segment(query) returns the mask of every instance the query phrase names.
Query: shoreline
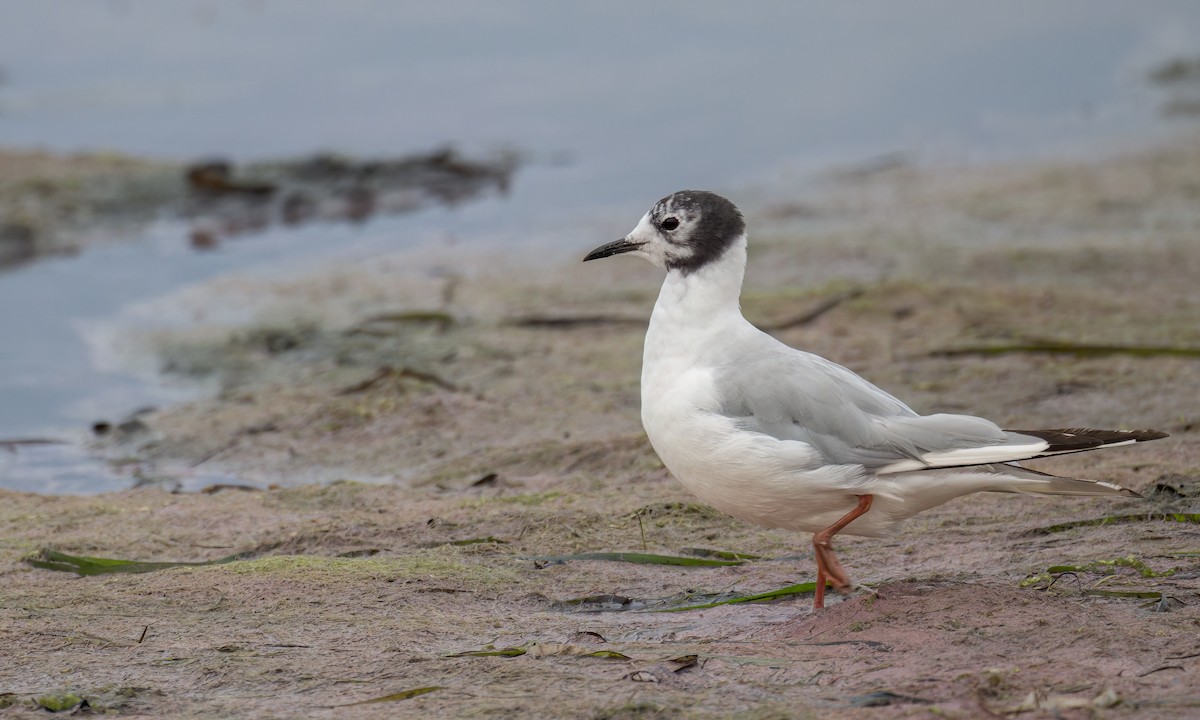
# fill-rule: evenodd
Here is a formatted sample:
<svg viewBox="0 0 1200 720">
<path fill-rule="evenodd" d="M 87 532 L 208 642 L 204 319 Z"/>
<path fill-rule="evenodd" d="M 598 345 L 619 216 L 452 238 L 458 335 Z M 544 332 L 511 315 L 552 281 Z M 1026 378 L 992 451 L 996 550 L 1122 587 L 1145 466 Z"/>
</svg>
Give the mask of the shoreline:
<svg viewBox="0 0 1200 720">
<path fill-rule="evenodd" d="M 92 496 L 47 496 L 0 490 L 0 676 L 3 713 L 33 717 L 35 697 L 74 694 L 93 707 L 133 715 L 301 714 L 340 717 L 346 704 L 433 687 L 392 707 L 433 715 L 528 714 L 567 717 L 784 717 L 799 711 L 835 717 L 900 717 L 930 709 L 955 718 L 1015 710 L 1030 702 L 1046 711 L 1112 707 L 1113 717 L 1186 718 L 1200 692 L 1196 660 L 1177 638 L 1200 621 L 1200 514 L 1200 420 L 1191 388 L 1200 387 L 1200 360 L 1135 348 L 1200 346 L 1200 183 L 1200 135 L 1177 144 L 1087 164 L 1033 163 L 952 171 L 901 166 L 829 185 L 828 193 L 799 196 L 788 212 L 750 211 L 751 251 L 743 304 L 746 316 L 788 342 L 848 366 L 924 412 L 970 412 L 1006 425 L 1159 427 L 1173 436 L 1148 446 L 1038 461 L 1036 469 L 1115 481 L 1147 495 L 1143 500 L 973 495 L 921 514 L 891 539 L 837 538 L 839 555 L 852 574 L 875 588 L 810 616 L 807 598 L 668 613 L 621 611 L 670 598 L 762 592 L 812 579 L 808 536 L 743 525 L 697 504 L 659 464 L 638 426 L 640 344 L 661 276 L 638 263 L 570 264 L 521 274 L 519 259 L 502 257 L 456 279 L 439 272 L 455 249 L 417 263 L 401 255 L 257 284 L 251 297 L 227 279 L 213 284 L 216 297 L 269 299 L 245 324 L 210 323 L 122 336 L 124 342 L 218 386 L 215 396 L 155 411 L 98 441 L 103 455 L 160 482 L 154 486 Z M 80 556 L 220 564 L 81 578 L 32 567 L 26 560 L 48 549 Z M 733 566 L 669 566 L 555 558 L 593 552 L 644 552 L 683 557 L 694 549 L 762 557 Z M 1113 353 L 943 353 L 1040 339 L 1127 348 Z M 170 493 L 170 482 L 206 472 L 260 485 L 257 491 L 216 484 L 204 492 Z M 889 706 L 858 710 L 853 701 L 890 692 Z M 525 649 L 513 656 L 461 656 L 506 648 Z"/>
</svg>

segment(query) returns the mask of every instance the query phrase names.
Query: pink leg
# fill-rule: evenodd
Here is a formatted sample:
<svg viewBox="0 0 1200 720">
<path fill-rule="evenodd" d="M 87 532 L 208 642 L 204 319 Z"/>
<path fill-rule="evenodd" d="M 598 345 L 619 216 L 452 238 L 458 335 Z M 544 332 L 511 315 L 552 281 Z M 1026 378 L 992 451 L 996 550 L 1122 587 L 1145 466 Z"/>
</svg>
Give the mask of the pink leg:
<svg viewBox="0 0 1200 720">
<path fill-rule="evenodd" d="M 825 584 L 829 581 L 838 592 L 847 593 L 851 588 L 849 577 L 834 554 L 831 543 L 832 537 L 870 509 L 873 499 L 873 495 L 860 495 L 856 506 L 837 522 L 812 537 L 817 566 L 817 576 L 813 610 L 824 609 Z"/>
<path fill-rule="evenodd" d="M 822 564 L 818 559 L 817 566 L 817 570 L 816 583 L 813 609 L 818 610 L 824 608 L 824 598 L 827 580 Z"/>
</svg>

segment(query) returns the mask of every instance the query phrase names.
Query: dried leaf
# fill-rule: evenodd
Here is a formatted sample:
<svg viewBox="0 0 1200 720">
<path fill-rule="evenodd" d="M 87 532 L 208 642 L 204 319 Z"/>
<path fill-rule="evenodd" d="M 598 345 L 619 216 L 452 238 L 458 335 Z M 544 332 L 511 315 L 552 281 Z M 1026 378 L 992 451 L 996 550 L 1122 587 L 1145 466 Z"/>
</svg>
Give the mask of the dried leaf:
<svg viewBox="0 0 1200 720">
<path fill-rule="evenodd" d="M 472 651 L 466 651 L 447 655 L 447 657 L 515 657 L 525 655 L 529 650 L 524 647 L 510 647 L 497 649 L 488 648 Z"/>
<path fill-rule="evenodd" d="M 695 654 L 691 654 L 669 659 L 665 662 L 673 666 L 673 671 L 678 673 L 697 665 L 699 656 Z"/>
<path fill-rule="evenodd" d="M 587 641 L 601 643 L 607 643 L 608 641 L 601 634 L 591 631 L 580 631 L 575 633 L 573 639 L 581 641 Z"/>
<path fill-rule="evenodd" d="M 383 696 L 337 706 L 338 707 L 346 707 L 362 705 L 406 700 L 443 689 L 443 686 L 429 686 L 414 688 Z"/>
<path fill-rule="evenodd" d="M 628 656 L 618 652 L 609 650 L 593 650 L 589 648 L 577 645 L 562 643 L 532 643 L 526 646 L 502 648 L 498 649 L 489 648 L 452 654 L 447 657 L 516 657 L 524 655 L 535 657 L 565 656 L 628 660 Z"/>
<path fill-rule="evenodd" d="M 629 660 L 628 656 L 618 652 L 607 650 L 592 650 L 582 646 L 559 643 L 533 643 L 528 650 L 530 655 L 537 656 L 564 656 L 591 657 Z"/>
<path fill-rule="evenodd" d="M 600 650 L 587 653 L 582 656 L 587 657 L 592 657 L 608 659 L 630 660 L 630 657 L 618 652 L 606 650 Z"/>
<path fill-rule="evenodd" d="M 692 557 L 670 556 L 645 553 L 623 552 L 592 552 L 569 555 L 532 557 L 527 559 L 547 563 L 560 563 L 578 560 L 614 561 L 641 564 L 648 564 L 693 567 L 713 567 L 736 566 L 744 563 L 740 560 L 718 560 Z"/>
</svg>

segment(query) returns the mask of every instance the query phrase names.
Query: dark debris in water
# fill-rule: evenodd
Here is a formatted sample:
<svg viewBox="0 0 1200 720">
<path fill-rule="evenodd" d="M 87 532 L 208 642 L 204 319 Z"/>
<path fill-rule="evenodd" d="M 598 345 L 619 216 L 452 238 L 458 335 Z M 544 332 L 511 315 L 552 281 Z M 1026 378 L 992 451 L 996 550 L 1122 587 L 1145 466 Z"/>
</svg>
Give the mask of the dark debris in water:
<svg viewBox="0 0 1200 720">
<path fill-rule="evenodd" d="M 1151 71 L 1150 79 L 1157 84 L 1164 85 L 1170 85 L 1180 83 L 1200 83 L 1200 56 L 1194 57 L 1178 57 L 1161 64 Z"/>
<path fill-rule="evenodd" d="M 451 147 L 394 159 L 360 159 L 332 154 L 320 154 L 296 160 L 253 163 L 240 166 L 221 158 L 194 163 L 185 170 L 188 193 L 181 213 L 195 222 L 191 243 L 202 250 L 213 247 L 221 238 L 262 230 L 273 225 L 298 225 L 315 221 L 361 222 L 373 216 L 409 213 L 434 205 L 453 206 L 479 197 L 489 192 L 507 194 L 520 157 L 514 152 L 503 152 L 486 159 L 467 158 Z"/>
<path fill-rule="evenodd" d="M 1200 56 L 1174 58 L 1155 67 L 1149 74 L 1150 81 L 1168 95 L 1161 106 L 1161 114 L 1167 117 L 1176 117 L 1193 118 L 1200 117 Z"/>
<path fill-rule="evenodd" d="M 181 240 L 197 251 L 211 251 L 228 239 L 280 226 L 295 226 L 313 222 L 361 222 L 376 216 L 409 213 L 435 206 L 451 207 L 492 194 L 506 195 L 523 157 L 512 149 L 479 156 L 466 156 L 450 146 L 394 158 L 356 158 L 329 153 L 282 160 L 242 163 L 223 158 L 204 159 L 185 166 L 105 153 L 62 155 L 39 152 L 5 151 L 0 157 L 8 166 L 27 169 L 0 177 L 0 269 L 18 266 L 43 256 L 75 253 L 88 241 L 136 237 L 141 227 L 159 218 L 180 218 L 191 225 Z"/>
</svg>

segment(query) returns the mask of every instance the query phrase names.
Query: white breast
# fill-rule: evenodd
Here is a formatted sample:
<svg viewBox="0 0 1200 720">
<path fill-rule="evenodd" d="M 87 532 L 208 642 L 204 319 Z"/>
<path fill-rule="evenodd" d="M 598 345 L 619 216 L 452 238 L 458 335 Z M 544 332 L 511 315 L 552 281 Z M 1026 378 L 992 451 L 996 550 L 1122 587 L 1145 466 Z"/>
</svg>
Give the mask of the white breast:
<svg viewBox="0 0 1200 720">
<path fill-rule="evenodd" d="M 719 317 L 707 328 L 672 326 L 669 311 L 660 315 L 657 307 L 647 334 L 642 377 L 642 422 L 653 447 L 670 472 L 702 501 L 735 518 L 763 525 L 815 532 L 829 526 L 848 511 L 866 478 L 859 467 L 823 467 L 818 453 L 806 443 L 783 440 L 738 428 L 734 420 L 717 412 L 721 403 L 712 365 L 720 354 L 712 352 L 712 332 L 727 341 L 747 329 L 721 323 Z"/>
</svg>

